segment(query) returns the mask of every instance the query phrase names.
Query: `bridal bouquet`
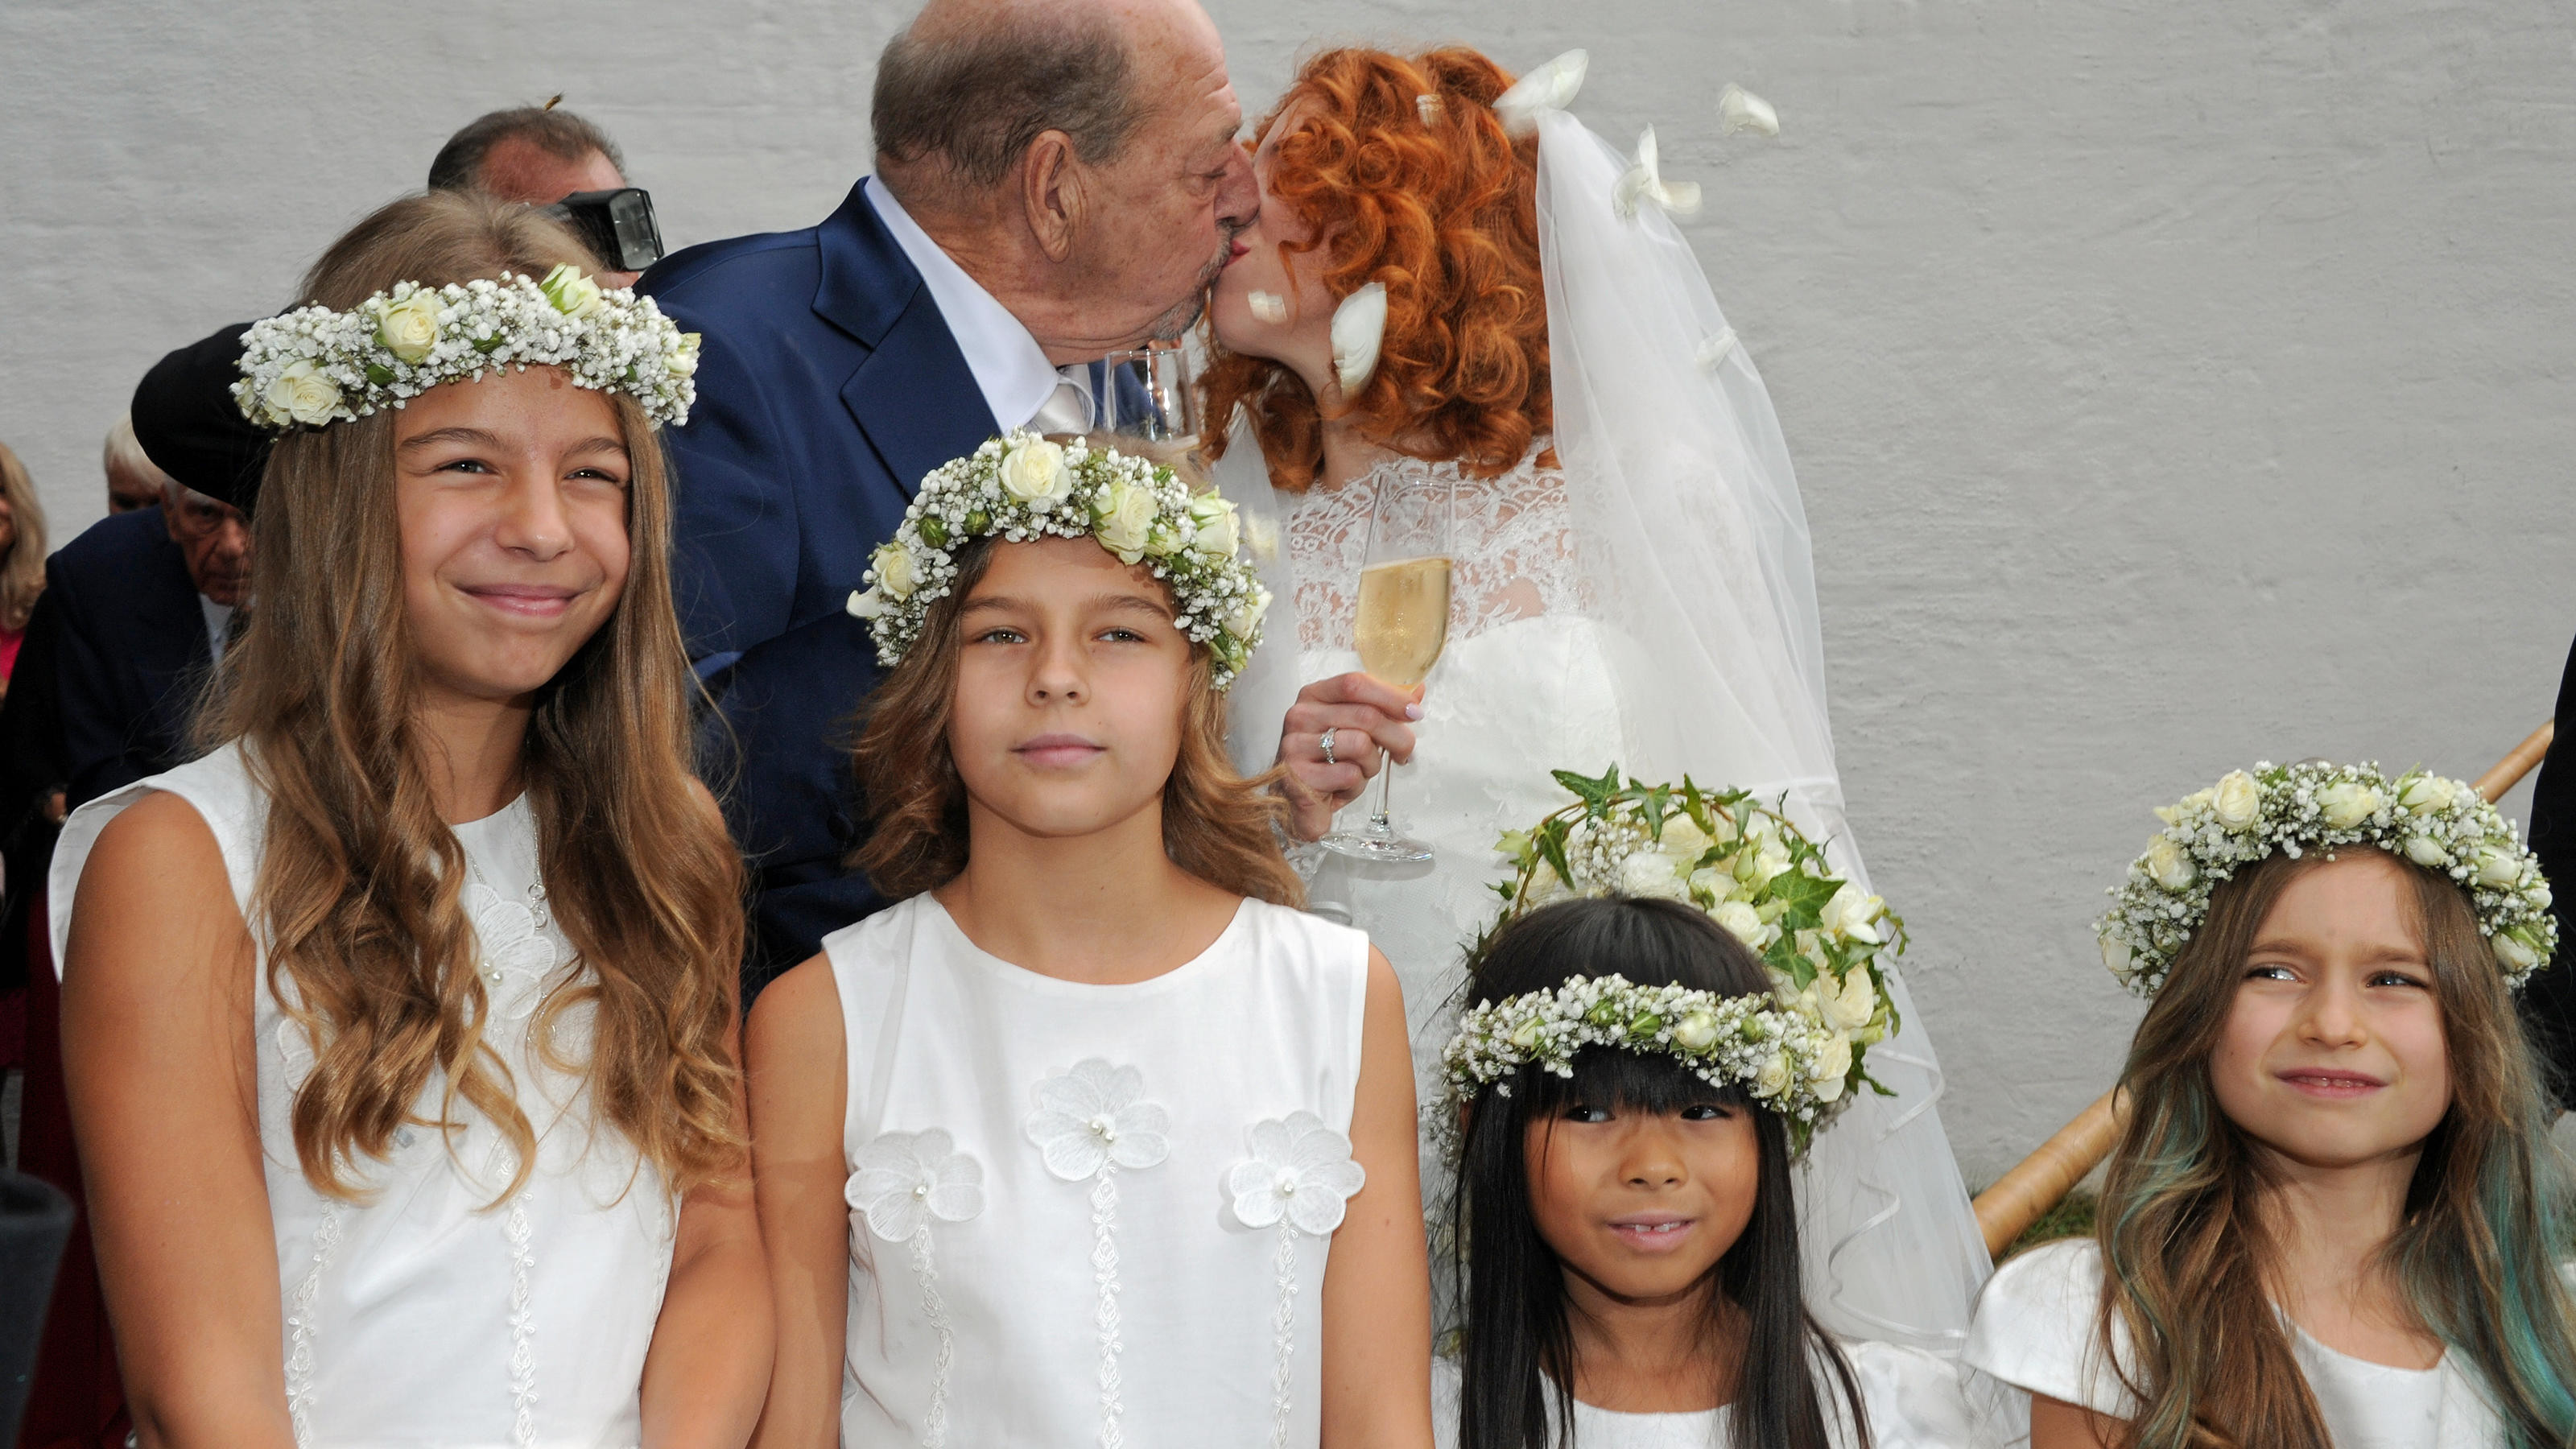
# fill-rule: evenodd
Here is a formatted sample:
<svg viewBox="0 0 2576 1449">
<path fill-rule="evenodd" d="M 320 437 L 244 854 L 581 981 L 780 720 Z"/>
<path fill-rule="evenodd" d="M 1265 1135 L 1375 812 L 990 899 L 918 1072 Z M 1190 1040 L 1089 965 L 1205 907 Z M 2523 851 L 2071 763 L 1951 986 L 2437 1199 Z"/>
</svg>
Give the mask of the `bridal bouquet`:
<svg viewBox="0 0 2576 1449">
<path fill-rule="evenodd" d="M 1877 962 L 1906 948 L 1905 926 L 1882 899 L 1835 875 L 1823 851 L 1778 810 L 1743 790 L 1707 791 L 1686 778 L 1677 786 L 1624 779 L 1615 765 L 1598 779 L 1562 769 L 1551 773 L 1576 798 L 1526 830 L 1508 831 L 1496 847 L 1515 867 L 1514 877 L 1493 887 L 1506 903 L 1485 937 L 1520 915 L 1557 900 L 1589 895 L 1664 898 L 1695 905 L 1755 952 L 1769 969 L 1777 1001 L 1849 1045 L 1849 1064 L 1839 1082 L 1816 1093 L 1826 1103 L 1864 1083 L 1886 1094 L 1864 1071 L 1865 1050 L 1898 1031 L 1900 1021 Z"/>
</svg>

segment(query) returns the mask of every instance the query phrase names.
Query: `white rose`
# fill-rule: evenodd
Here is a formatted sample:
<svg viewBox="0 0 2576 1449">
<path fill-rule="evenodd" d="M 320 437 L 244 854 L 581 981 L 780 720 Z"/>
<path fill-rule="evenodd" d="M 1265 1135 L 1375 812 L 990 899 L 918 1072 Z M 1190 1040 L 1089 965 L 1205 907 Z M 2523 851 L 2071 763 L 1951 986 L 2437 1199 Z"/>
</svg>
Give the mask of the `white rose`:
<svg viewBox="0 0 2576 1449">
<path fill-rule="evenodd" d="M 2423 775 L 2408 782 L 2400 792 L 2398 804 L 2412 814 L 2421 816 L 2450 809 L 2456 803 L 2456 792 L 2451 782 L 2439 776 Z"/>
<path fill-rule="evenodd" d="M 1235 505 L 1214 494 L 1203 494 L 1192 498 L 1189 511 L 1193 526 L 1190 547 L 1197 552 L 1220 558 L 1230 558 L 1239 550 L 1240 534 Z"/>
<path fill-rule="evenodd" d="M 439 339 L 439 315 L 443 304 L 436 294 L 416 292 L 401 301 L 379 304 L 376 310 L 378 338 L 387 349 L 405 364 L 418 364 L 428 357 Z"/>
<path fill-rule="evenodd" d="M 694 332 L 679 333 L 678 345 L 665 359 L 666 369 L 674 375 L 683 378 L 693 377 L 698 365 L 702 335 Z"/>
<path fill-rule="evenodd" d="M 1722 844 L 1737 840 L 1740 836 L 1736 821 L 1725 809 L 1712 806 L 1711 813 L 1715 842 Z"/>
<path fill-rule="evenodd" d="M 2131 946 L 2124 940 L 2116 936 L 2104 935 L 2099 941 L 2102 958 L 2106 968 L 2124 980 L 2129 973 L 2133 952 Z"/>
<path fill-rule="evenodd" d="M 2250 774 L 2239 770 L 2224 775 L 2211 792 L 2211 810 L 2218 823 L 2230 832 L 2240 832 L 2252 826 L 2259 817 L 2261 800 L 2260 786 Z"/>
<path fill-rule="evenodd" d="M 1773 839 L 1762 839 L 1755 849 L 1740 851 L 1736 856 L 1735 874 L 1738 881 L 1749 889 L 1758 890 L 1788 869 L 1790 858 L 1786 849 Z"/>
<path fill-rule="evenodd" d="M 2372 817 L 2382 808 L 2385 799 L 2376 788 L 2364 782 L 2346 781 L 2327 786 L 2317 792 L 2317 802 L 2326 826 L 2338 830 L 2351 829 Z"/>
<path fill-rule="evenodd" d="M 1526 1020 L 1518 1026 L 1508 1039 L 1513 1046 L 1523 1051 L 1529 1051 L 1536 1047 L 1544 1031 L 1544 1023 L 1539 1019 L 1534 1017 Z"/>
<path fill-rule="evenodd" d="M 1619 886 L 1621 894 L 1638 898 L 1687 899 L 1687 886 L 1678 873 L 1671 858 L 1657 851 L 1641 850 L 1626 857 L 1619 869 Z"/>
<path fill-rule="evenodd" d="M 1791 1076 L 1791 1066 L 1785 1053 L 1775 1051 L 1768 1055 L 1757 1069 L 1753 1086 L 1754 1096 L 1765 1099 L 1775 1099 L 1785 1092 L 1789 1085 Z"/>
<path fill-rule="evenodd" d="M 2493 846 L 2481 846 L 2476 853 L 2476 879 L 2481 884 L 2497 887 L 2511 886 L 2521 879 L 2522 862 L 2518 853 Z"/>
<path fill-rule="evenodd" d="M 558 311 L 567 317 L 580 318 L 598 310 L 603 305 L 601 288 L 595 280 L 571 264 L 560 264 L 551 270 L 538 289 Z"/>
<path fill-rule="evenodd" d="M 898 601 L 908 599 L 917 586 L 918 576 L 910 551 L 900 543 L 890 542 L 876 549 L 872 559 L 876 590 L 886 597 Z"/>
<path fill-rule="evenodd" d="M 1690 1051 L 1703 1051 L 1713 1044 L 1718 1034 L 1717 1022 L 1712 1014 L 1705 1010 L 1695 1010 L 1685 1015 L 1674 1027 L 1673 1036 L 1676 1043 Z"/>
<path fill-rule="evenodd" d="M 1845 882 L 1827 902 L 1820 914 L 1824 930 L 1852 940 L 1873 944 L 1880 943 L 1881 937 L 1874 923 L 1885 909 L 1883 898 L 1865 893 L 1856 884 Z"/>
<path fill-rule="evenodd" d="M 2525 895 L 2532 909 L 2545 911 L 2550 909 L 2554 900 L 2551 890 L 2544 881 L 2531 887 Z"/>
<path fill-rule="evenodd" d="M 1661 851 L 1681 866 L 1694 865 L 1712 844 L 1709 836 L 1688 815 L 1677 815 L 1664 820 L 1658 844 Z"/>
<path fill-rule="evenodd" d="M 2146 861 L 2149 874 L 2160 887 L 2172 894 L 2187 890 L 2197 877 L 2196 869 L 2186 852 L 2167 837 L 2159 836 L 2148 849 Z"/>
<path fill-rule="evenodd" d="M 1848 1037 L 1839 1032 L 1828 1035 L 1819 1051 L 1809 1078 L 1816 1096 L 1821 1100 L 1829 1102 L 1839 1097 L 1852 1063 L 1852 1046 Z"/>
<path fill-rule="evenodd" d="M 1012 447 L 1004 454 L 998 468 L 999 481 L 1007 494 L 1041 512 L 1058 505 L 1070 497 L 1074 480 L 1062 446 L 1040 439 L 1032 439 Z"/>
<path fill-rule="evenodd" d="M 2421 866 L 2432 868 L 2440 868 L 2449 865 L 2452 860 L 2450 853 L 2436 840 L 2426 835 L 2418 835 L 2410 838 L 2404 843 L 2403 852 L 2408 859 Z"/>
<path fill-rule="evenodd" d="M 1243 600 L 1226 616 L 1222 626 L 1228 634 L 1239 640 L 1249 640 L 1261 625 L 1271 600 L 1268 590 L 1256 588 L 1255 592 Z"/>
<path fill-rule="evenodd" d="M 1841 1032 L 1855 1032 L 1868 1024 L 1877 1011 L 1877 994 L 1869 972 L 1865 967 L 1856 966 L 1834 987 L 1829 985 L 1830 978 L 1820 982 L 1819 1003 L 1821 1015 L 1826 1024 Z"/>
<path fill-rule="evenodd" d="M 1767 928 L 1753 907 L 1741 901 L 1727 900 L 1708 912 L 1712 920 L 1757 952 L 1767 944 Z"/>
<path fill-rule="evenodd" d="M 1094 534 L 1099 542 L 1126 563 L 1135 564 L 1142 558 L 1149 544 L 1157 509 L 1149 489 L 1132 485 L 1121 480 L 1111 485 L 1108 512 L 1095 523 Z"/>
<path fill-rule="evenodd" d="M 291 421 L 309 426 L 320 426 L 329 422 L 343 403 L 342 390 L 310 360 L 299 359 L 286 367 L 270 384 L 262 397 L 270 417 L 279 422 Z"/>
<path fill-rule="evenodd" d="M 845 611 L 853 617 L 870 620 L 880 617 L 886 612 L 886 601 L 876 588 L 872 587 L 864 591 L 852 591 L 845 604 Z"/>
<path fill-rule="evenodd" d="M 2506 971 L 2517 975 L 2535 969 L 2540 963 L 2539 953 L 2515 931 L 2499 932 L 2492 940 L 2492 948 L 2498 962 Z"/>
</svg>

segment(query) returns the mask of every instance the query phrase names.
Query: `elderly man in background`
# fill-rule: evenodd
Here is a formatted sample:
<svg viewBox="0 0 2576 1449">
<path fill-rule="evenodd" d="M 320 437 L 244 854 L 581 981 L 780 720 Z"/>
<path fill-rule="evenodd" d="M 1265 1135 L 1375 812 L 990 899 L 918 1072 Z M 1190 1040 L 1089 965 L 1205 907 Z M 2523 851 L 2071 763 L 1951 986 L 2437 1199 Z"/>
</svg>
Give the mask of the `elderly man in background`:
<svg viewBox="0 0 2576 1449">
<path fill-rule="evenodd" d="M 103 452 L 103 464 L 108 494 L 108 512 L 113 515 L 160 507 L 169 478 L 146 456 L 137 442 L 130 416 L 120 417 L 106 437 Z"/>
<path fill-rule="evenodd" d="M 720 703 L 741 758 L 709 763 L 756 878 L 749 984 L 817 951 L 821 937 L 881 904 L 840 862 L 865 829 L 849 766 L 847 725 L 878 674 L 866 631 L 843 607 L 925 473 L 1007 428 L 1084 429 L 1094 418 L 1088 363 L 1111 351 L 1184 334 L 1258 203 L 1218 33 L 1194 0 L 933 0 L 883 52 L 872 105 L 877 167 L 828 219 L 807 230 L 721 241 L 680 252 L 647 273 L 641 288 L 704 340 L 692 420 L 669 437 L 678 483 L 676 582 L 692 653 Z"/>
</svg>

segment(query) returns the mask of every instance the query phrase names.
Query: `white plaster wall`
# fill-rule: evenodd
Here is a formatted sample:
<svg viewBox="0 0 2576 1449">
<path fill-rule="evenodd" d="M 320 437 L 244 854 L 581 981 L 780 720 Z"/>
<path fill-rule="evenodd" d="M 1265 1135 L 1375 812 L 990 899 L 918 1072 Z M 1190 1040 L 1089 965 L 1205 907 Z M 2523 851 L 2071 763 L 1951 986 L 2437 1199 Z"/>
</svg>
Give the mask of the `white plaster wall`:
<svg viewBox="0 0 2576 1449">
<path fill-rule="evenodd" d="M 2362 755 L 2476 774 L 2547 714 L 2576 618 L 2569 456 L 2576 441 L 2576 13 L 2558 0 L 2123 0 L 2119 3 L 1631 0 L 1272 5 L 1216 0 L 1240 90 L 1257 109 L 1317 41 L 1471 41 L 1518 69 L 1577 43 L 1595 55 L 1580 113 L 1616 140 L 1657 123 L 1669 176 L 1704 181 L 1711 205 L 1691 229 L 1722 298 L 1773 387 L 1814 523 L 1840 749 L 1861 846 L 1915 931 L 1914 992 L 1952 1071 L 1949 1128 L 1972 1180 L 1998 1172 L 2108 1083 L 2136 1012 L 2095 965 L 2087 923 L 2161 802 L 2255 756 Z M 821 218 L 865 165 L 872 61 L 905 3 L 323 3 L 0 0 L 0 434 L 36 471 L 60 541 L 102 512 L 95 449 L 143 367 L 169 347 L 283 302 L 299 269 L 344 224 L 420 179 L 439 140 L 474 113 L 558 92 L 620 138 L 674 245 Z M 1777 103 L 1786 129 L 1776 143 L 1716 137 L 1714 91 L 1733 78 Z"/>
</svg>

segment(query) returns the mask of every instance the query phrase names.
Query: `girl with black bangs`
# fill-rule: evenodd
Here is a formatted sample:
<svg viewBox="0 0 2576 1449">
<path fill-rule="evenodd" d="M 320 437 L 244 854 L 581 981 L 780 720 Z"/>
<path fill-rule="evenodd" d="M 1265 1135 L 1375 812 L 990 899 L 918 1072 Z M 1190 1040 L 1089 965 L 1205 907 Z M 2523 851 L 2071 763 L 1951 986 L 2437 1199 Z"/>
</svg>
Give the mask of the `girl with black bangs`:
<svg viewBox="0 0 2576 1449">
<path fill-rule="evenodd" d="M 1907 1449 L 1968 1443 L 1970 1418 L 1951 1365 L 1920 1350 L 1829 1337 L 1803 1301 L 1789 1125 L 1743 1085 L 1716 1086 L 1652 1041 L 1584 1049 L 1566 1078 L 1531 1060 L 1464 1100 L 1452 1220 L 1461 1344 L 1435 1365 L 1436 1422 L 1444 1449 L 1655 1449 L 1687 1445 L 1758 1449 Z M 1579 978 L 1621 977 L 1638 987 L 1674 985 L 1723 997 L 1770 996 L 1768 973 L 1744 945 L 1698 910 L 1662 900 L 1593 898 L 1538 909 L 1503 929 L 1481 954 L 1466 991 L 1471 1009 L 1550 995 Z"/>
</svg>

